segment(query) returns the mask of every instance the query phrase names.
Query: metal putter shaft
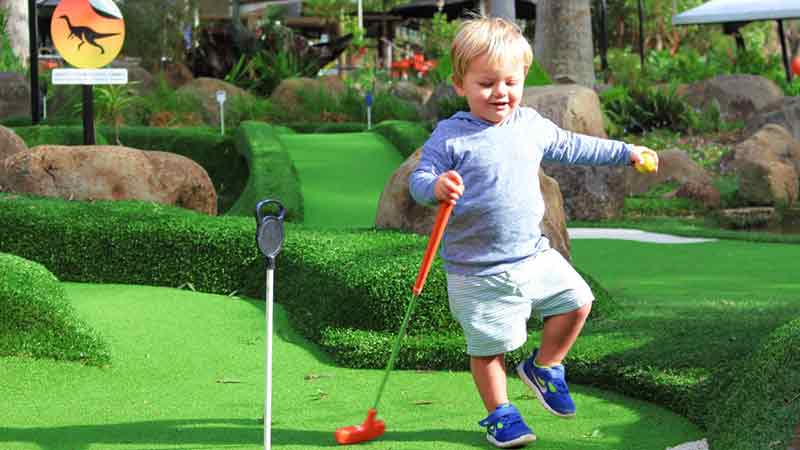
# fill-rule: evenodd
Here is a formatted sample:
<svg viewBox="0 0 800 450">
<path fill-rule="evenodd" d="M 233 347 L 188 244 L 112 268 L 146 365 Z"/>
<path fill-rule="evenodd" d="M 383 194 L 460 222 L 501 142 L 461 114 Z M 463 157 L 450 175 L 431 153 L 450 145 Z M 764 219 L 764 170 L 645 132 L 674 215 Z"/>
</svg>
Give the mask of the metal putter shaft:
<svg viewBox="0 0 800 450">
<path fill-rule="evenodd" d="M 422 291 L 440 242 L 453 208 L 453 204 L 441 202 L 437 215 L 408 305 L 399 331 L 394 342 L 391 355 L 387 364 L 373 407 L 369 409 L 366 419 L 361 425 L 343 427 L 336 429 L 335 438 L 338 444 L 354 444 L 371 440 L 379 437 L 385 433 L 385 422 L 376 418 L 378 405 L 386 384 L 399 352 L 400 345 L 418 298 Z"/>
<path fill-rule="evenodd" d="M 266 319 L 265 374 L 264 440 L 264 449 L 269 450 L 271 446 L 271 408 L 272 386 L 272 346 L 274 278 L 275 258 L 280 251 L 284 240 L 283 222 L 286 210 L 280 202 L 269 198 L 258 203 L 256 207 L 257 230 L 256 237 L 257 244 L 266 261 L 266 298 L 265 313 Z M 271 214 L 264 214 L 264 209 L 270 206 L 277 207 L 277 215 Z"/>
</svg>

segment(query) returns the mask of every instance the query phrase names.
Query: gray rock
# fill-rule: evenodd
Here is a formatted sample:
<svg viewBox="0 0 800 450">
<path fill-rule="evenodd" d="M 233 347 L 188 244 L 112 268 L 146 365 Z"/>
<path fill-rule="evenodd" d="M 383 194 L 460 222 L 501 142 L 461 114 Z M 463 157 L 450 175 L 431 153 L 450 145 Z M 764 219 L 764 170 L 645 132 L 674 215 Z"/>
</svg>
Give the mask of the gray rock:
<svg viewBox="0 0 800 450">
<path fill-rule="evenodd" d="M 6 180 L 1 189 L 5 192 L 81 200 L 118 200 L 133 199 L 174 205 L 211 215 L 217 215 L 217 195 L 206 170 L 188 158 L 170 153 L 109 146 L 38 146 L 25 152 L 17 153 L 0 162 L 0 180 Z"/>
<path fill-rule="evenodd" d="M 6 158 L 14 154 L 27 150 L 27 146 L 23 140 L 11 129 L 0 126 L 0 164 Z M 0 185 L 2 185 L 2 180 L 0 180 Z"/>
<path fill-rule="evenodd" d="M 737 75 L 720 75 L 704 81 L 681 87 L 679 94 L 685 96 L 688 102 L 698 109 L 705 109 L 715 100 L 719 105 L 721 116 L 724 120 L 746 120 L 762 109 L 781 101 L 784 97 L 783 92 L 774 82 L 764 77 L 753 75 L 735 74 Z"/>
<path fill-rule="evenodd" d="M 781 126 L 791 133 L 795 140 L 800 140 L 800 97 L 786 97 L 782 100 L 758 111 L 746 124 L 746 131 L 747 135 L 751 135 L 769 124 L 776 124 Z"/>
<path fill-rule="evenodd" d="M 720 163 L 720 170 L 723 175 L 734 174 L 739 177 L 739 196 L 751 206 L 770 206 L 780 204 L 792 205 L 798 198 L 798 177 L 800 173 L 800 141 L 794 140 L 787 130 L 777 125 L 771 124 L 764 127 L 752 136 L 737 145 Z"/>
<path fill-rule="evenodd" d="M 0 72 L 0 120 L 17 117 L 31 117 L 31 94 L 29 82 L 22 74 L 10 72 Z"/>
</svg>

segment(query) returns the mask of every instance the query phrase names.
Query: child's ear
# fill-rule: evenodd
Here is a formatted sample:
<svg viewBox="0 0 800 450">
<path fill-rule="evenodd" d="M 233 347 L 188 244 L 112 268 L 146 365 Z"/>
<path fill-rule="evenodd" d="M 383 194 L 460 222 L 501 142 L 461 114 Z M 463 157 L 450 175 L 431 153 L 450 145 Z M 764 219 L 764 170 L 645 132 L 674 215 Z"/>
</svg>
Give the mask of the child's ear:
<svg viewBox="0 0 800 450">
<path fill-rule="evenodd" d="M 466 95 L 465 94 L 463 87 L 462 80 L 458 80 L 454 77 L 456 76 L 451 76 L 451 80 L 457 95 L 462 97 Z"/>
</svg>

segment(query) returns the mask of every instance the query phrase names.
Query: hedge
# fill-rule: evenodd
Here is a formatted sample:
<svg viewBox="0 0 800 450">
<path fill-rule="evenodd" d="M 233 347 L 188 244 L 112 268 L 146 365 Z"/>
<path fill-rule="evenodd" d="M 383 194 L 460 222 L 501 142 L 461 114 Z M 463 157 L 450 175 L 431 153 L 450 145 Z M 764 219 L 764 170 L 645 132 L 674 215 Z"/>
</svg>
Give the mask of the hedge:
<svg viewBox="0 0 800 450">
<path fill-rule="evenodd" d="M 406 158 L 412 155 L 417 149 L 421 147 L 431 134 L 429 130 L 424 127 L 419 123 L 395 120 L 384 121 L 374 127 L 373 131 L 382 135 L 397 148 L 400 153 Z"/>
<path fill-rule="evenodd" d="M 132 201 L 103 201 L 91 202 L 39 199 L 3 194 L 0 198 L 0 222 L 6 226 L 0 238 L 0 250 L 40 262 L 63 280 L 105 283 L 143 284 L 177 287 L 189 283 L 200 291 L 227 294 L 235 291 L 256 298 L 261 297 L 264 283 L 263 262 L 255 246 L 255 220 L 238 217 L 209 217 L 195 212 L 158 204 Z M 294 327 L 316 342 L 348 330 L 361 330 L 376 334 L 374 339 L 380 339 L 380 333 L 395 333 L 406 307 L 427 240 L 419 235 L 387 231 L 364 230 L 358 231 L 318 230 L 288 223 L 284 248 L 278 259 L 280 283 L 276 283 L 275 297 L 287 310 Z M 449 339 L 461 329 L 449 314 L 445 278 L 438 259 L 430 274 L 409 328 L 408 335 Z M 611 303 L 606 293 L 595 286 L 598 299 L 593 318 Z M 355 343 L 337 350 L 340 358 L 354 359 L 347 352 L 357 352 L 361 344 Z M 442 367 L 461 367 L 463 357 L 441 360 Z M 421 352 L 412 365 L 428 364 Z M 463 346 L 459 345 L 451 354 L 459 354 Z M 379 352 L 373 361 L 382 360 Z"/>
<path fill-rule="evenodd" d="M 740 450 L 767 450 L 788 448 L 796 427 L 800 424 L 800 319 L 796 319 L 775 330 L 752 356 L 743 359 L 731 370 L 727 372 L 727 380 L 720 380 L 711 392 L 707 419 L 710 445 L 715 449 Z"/>
<path fill-rule="evenodd" d="M 13 131 L 25 141 L 26 145 L 30 148 L 41 145 L 84 145 L 83 132 L 83 128 L 79 126 L 56 126 L 41 125 L 37 126 L 14 127 Z M 108 145 L 109 141 L 103 133 L 95 129 L 95 140 L 97 145 Z"/>
<path fill-rule="evenodd" d="M 362 132 L 367 131 L 367 124 L 360 122 L 344 122 L 340 123 L 332 122 L 295 122 L 284 125 L 298 133 L 343 133 Z"/>
<path fill-rule="evenodd" d="M 238 200 L 227 214 L 253 216 L 254 208 L 258 201 L 268 198 L 279 198 L 286 209 L 286 221 L 303 222 L 303 200 L 297 171 L 289 155 L 272 126 L 263 122 L 248 121 L 242 123 L 235 133 L 235 142 L 239 153 L 245 157 L 250 168 L 250 175 L 246 186 Z"/>
<path fill-rule="evenodd" d="M 58 279 L 42 265 L 10 254 L 0 253 L 0 356 L 46 358 L 74 361 L 95 365 L 103 365 L 111 362 L 105 343 L 76 316 L 67 300 L 63 289 Z"/>
</svg>

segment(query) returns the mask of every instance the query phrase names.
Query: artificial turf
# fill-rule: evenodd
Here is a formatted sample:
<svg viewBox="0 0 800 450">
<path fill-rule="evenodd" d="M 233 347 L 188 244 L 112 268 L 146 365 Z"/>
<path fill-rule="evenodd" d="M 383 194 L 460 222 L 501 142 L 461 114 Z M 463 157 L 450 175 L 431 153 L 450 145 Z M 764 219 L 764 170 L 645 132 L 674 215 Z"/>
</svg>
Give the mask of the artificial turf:
<svg viewBox="0 0 800 450">
<path fill-rule="evenodd" d="M 572 240 L 572 262 L 597 279 L 615 298 L 618 307 L 613 318 L 588 323 L 571 355 L 590 354 L 592 360 L 603 359 L 610 364 L 618 364 L 616 371 L 640 378 L 646 385 L 659 384 L 671 390 L 666 401 L 672 408 L 701 423 L 703 414 L 716 414 L 707 410 L 706 382 L 719 382 L 740 361 L 758 350 L 763 340 L 781 325 L 797 318 L 797 309 L 800 302 L 800 279 L 796 273 L 798 246 L 790 244 L 773 244 L 723 240 L 698 244 L 663 245 L 626 241 L 592 240 Z M 640 392 L 655 400 L 661 400 L 659 392 Z M 649 377 L 662 377 L 664 382 L 645 381 Z"/>
<path fill-rule="evenodd" d="M 13 358 L 0 359 L 0 396 L 5 402 L 0 414 L 0 446 L 3 450 L 226 449 L 262 449 L 264 330 L 263 302 L 173 289 L 118 285 L 63 284 L 77 313 L 109 342 L 112 364 L 101 368 L 54 361 Z M 281 308 L 276 308 L 274 358 L 273 449 L 316 449 L 336 447 L 332 432 L 338 427 L 360 423 L 371 405 L 383 371 L 342 369 L 332 366 L 325 356 L 289 328 Z M 563 420 L 546 414 L 517 379 L 510 380 L 510 395 L 540 437 L 532 448 L 584 450 L 625 449 L 661 449 L 700 437 L 699 431 L 686 420 L 656 406 L 590 388 L 572 385 L 580 415 L 575 420 Z M 357 447 L 380 449 L 446 449 L 489 448 L 477 424 L 482 409 L 468 373 L 395 371 L 378 409 L 389 430 L 382 438 Z"/>
<path fill-rule="evenodd" d="M 330 228 L 361 228 L 374 226 L 378 203 L 387 181 L 404 160 L 400 153 L 387 140 L 377 133 L 364 132 L 360 133 L 319 134 L 285 134 L 280 136 L 298 172 L 304 201 L 304 223 L 311 226 Z"/>
</svg>

